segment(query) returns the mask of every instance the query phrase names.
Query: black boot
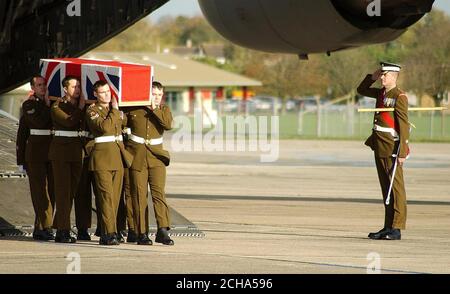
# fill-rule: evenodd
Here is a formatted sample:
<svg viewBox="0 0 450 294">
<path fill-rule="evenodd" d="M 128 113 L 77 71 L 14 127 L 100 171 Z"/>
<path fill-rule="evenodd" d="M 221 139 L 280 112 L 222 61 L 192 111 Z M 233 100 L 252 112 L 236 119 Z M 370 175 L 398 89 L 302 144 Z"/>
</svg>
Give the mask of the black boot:
<svg viewBox="0 0 450 294">
<path fill-rule="evenodd" d="M 390 232 L 385 235 L 384 235 L 382 239 L 387 240 L 401 240 L 401 233 L 400 229 L 391 229 Z"/>
<path fill-rule="evenodd" d="M 137 242 L 137 235 L 133 230 L 129 230 L 128 233 L 127 239 L 126 242 L 129 243 L 133 243 Z"/>
<path fill-rule="evenodd" d="M 137 244 L 140 245 L 152 245 L 153 243 L 150 238 L 149 238 L 147 234 L 140 234 L 137 239 Z"/>
<path fill-rule="evenodd" d="M 36 228 L 33 232 L 33 239 L 38 240 L 47 241 L 51 240 L 55 240 L 55 237 L 51 228 L 47 228 L 43 230 L 36 230 Z"/>
<path fill-rule="evenodd" d="M 55 240 L 55 242 L 60 243 L 76 243 L 76 238 L 71 236 L 69 230 L 57 230 Z"/>
<path fill-rule="evenodd" d="M 117 240 L 116 233 L 111 233 L 109 234 L 105 234 L 100 237 L 99 244 L 102 245 L 118 245 L 121 243 Z"/>
<path fill-rule="evenodd" d="M 155 242 L 164 244 L 165 245 L 174 245 L 174 242 L 170 237 L 166 228 L 159 228 L 157 231 L 155 239 Z"/>
<path fill-rule="evenodd" d="M 381 239 L 387 234 L 391 231 L 391 229 L 386 227 L 377 232 L 369 233 L 368 237 L 371 239 L 379 240 Z"/>
<path fill-rule="evenodd" d="M 79 229 L 77 233 L 77 240 L 83 240 L 90 241 L 91 239 L 90 234 L 89 234 L 87 229 Z"/>
</svg>

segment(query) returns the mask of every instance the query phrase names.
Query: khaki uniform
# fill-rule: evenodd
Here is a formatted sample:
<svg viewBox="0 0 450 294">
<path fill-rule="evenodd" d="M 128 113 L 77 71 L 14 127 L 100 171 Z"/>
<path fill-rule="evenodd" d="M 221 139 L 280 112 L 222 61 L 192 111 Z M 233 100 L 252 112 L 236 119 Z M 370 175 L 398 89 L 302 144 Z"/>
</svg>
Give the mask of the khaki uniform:
<svg viewBox="0 0 450 294">
<path fill-rule="evenodd" d="M 370 137 L 366 140 L 365 144 L 371 148 L 374 152 L 379 181 L 383 195 L 383 203 L 385 203 L 390 183 L 391 175 L 395 161 L 397 160 L 395 156 L 397 152 L 400 143 L 400 148 L 398 154 L 399 158 L 405 158 L 409 152 L 408 144 L 409 136 L 408 107 L 408 101 L 407 97 L 403 91 L 396 87 L 385 94 L 385 89 L 371 88 L 371 86 L 374 82 L 371 75 L 367 75 L 358 88 L 358 93 L 365 96 L 372 97 L 377 99 L 376 108 L 395 108 L 394 112 L 376 112 L 374 116 L 374 129 Z M 407 206 L 403 175 L 403 167 L 397 164 L 397 167 L 391 194 L 391 200 L 389 205 L 384 204 L 385 208 L 385 228 L 405 229 L 406 224 Z M 387 132 L 386 129 L 392 129 L 396 131 Z"/>
<path fill-rule="evenodd" d="M 131 193 L 130 188 L 130 184 L 129 169 L 125 167 L 124 172 L 124 176 L 123 187 L 121 196 L 120 200 L 119 209 L 117 217 L 117 221 L 118 231 L 122 231 L 126 230 L 128 223 L 128 230 L 130 231 L 136 232 L 133 210 Z"/>
<path fill-rule="evenodd" d="M 132 134 L 126 144 L 126 148 L 134 157 L 133 163 L 130 169 L 130 189 L 133 200 L 134 216 L 136 229 L 138 234 L 144 234 L 148 233 L 149 226 L 148 213 L 148 186 L 149 184 L 158 228 L 170 228 L 169 210 L 165 197 L 166 165 L 168 167 L 170 160 L 169 153 L 163 149 L 162 138 L 164 130 L 170 130 L 172 122 L 172 115 L 169 107 L 164 105 L 159 109 L 151 110 L 147 107 L 133 107 L 126 110 L 128 121 L 127 125 L 131 130 Z M 145 140 L 145 143 L 139 143 L 135 141 Z M 139 137 L 140 139 L 133 140 L 133 136 Z"/>
<path fill-rule="evenodd" d="M 20 120 L 17 138 L 17 164 L 25 166 L 29 180 L 31 197 L 35 214 L 35 229 L 42 230 L 52 227 L 53 211 L 55 198 L 53 186 L 53 177 L 51 164 L 48 158 L 48 153 L 51 140 L 50 132 L 52 128 L 52 124 L 50 114 L 50 108 L 46 105 L 44 100 L 35 96 L 35 100 L 26 100 L 22 106 L 22 115 Z"/>
<path fill-rule="evenodd" d="M 76 226 L 78 230 L 85 230 L 91 227 L 92 211 L 92 190 L 94 178 L 92 171 L 89 171 L 88 166 L 90 158 L 90 152 L 94 145 L 94 141 L 92 135 L 88 135 L 81 138 L 83 146 L 84 156 L 82 165 L 82 169 L 80 181 L 78 187 L 77 193 L 74 200 L 75 208 L 75 212 Z M 82 124 L 81 129 L 88 133 L 89 131 L 86 121 L 82 118 Z M 94 192 L 95 196 L 96 194 L 95 188 Z"/>
<path fill-rule="evenodd" d="M 126 119 L 120 111 L 103 107 L 97 102 L 89 107 L 86 114 L 86 120 L 90 130 L 96 139 L 115 136 L 117 140 L 106 142 L 96 142 L 92 150 L 89 163 L 89 170 L 94 172 L 95 184 L 98 196 L 101 219 L 101 235 L 116 233 L 117 227 L 116 221 L 123 181 L 124 165 L 129 164 L 131 160 L 129 153 L 125 150 L 123 143 L 117 139 L 122 133 L 122 125 L 126 123 Z"/>
<path fill-rule="evenodd" d="M 56 201 L 55 227 L 59 230 L 70 230 L 70 216 L 73 200 L 77 192 L 82 169 L 83 151 L 83 146 L 80 137 L 71 137 L 63 134 L 58 136 L 58 131 L 79 132 L 83 113 L 77 106 L 72 104 L 64 97 L 57 100 L 51 107 L 51 115 L 55 132 L 54 137 L 50 145 L 49 158 L 51 161 L 54 174 L 54 182 Z"/>
</svg>

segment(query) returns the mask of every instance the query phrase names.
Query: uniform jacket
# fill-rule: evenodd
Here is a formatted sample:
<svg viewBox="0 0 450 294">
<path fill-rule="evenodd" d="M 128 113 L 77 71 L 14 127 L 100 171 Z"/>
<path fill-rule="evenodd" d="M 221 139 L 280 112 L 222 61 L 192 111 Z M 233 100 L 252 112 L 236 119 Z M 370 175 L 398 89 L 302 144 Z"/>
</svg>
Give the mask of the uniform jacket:
<svg viewBox="0 0 450 294">
<path fill-rule="evenodd" d="M 394 127 L 399 136 L 400 148 L 399 157 L 404 158 L 406 157 L 409 151 L 408 147 L 409 133 L 408 110 L 408 101 L 407 97 L 403 91 L 396 87 L 385 93 L 385 88 L 372 88 L 371 86 L 374 82 L 371 75 L 367 75 L 365 79 L 362 81 L 357 90 L 359 94 L 377 99 L 376 106 L 378 108 L 394 108 L 394 112 L 375 112 L 373 122 L 375 124 L 382 127 L 389 128 Z M 373 130 L 371 136 L 366 140 L 365 144 L 370 147 L 374 151 L 376 156 L 381 157 L 389 157 L 397 151 L 397 143 L 390 133 Z"/>
<path fill-rule="evenodd" d="M 22 115 L 20 120 L 16 143 L 17 155 L 17 164 L 22 165 L 26 162 L 44 162 L 48 161 L 48 154 L 51 141 L 52 140 L 50 135 L 30 135 L 30 129 L 37 129 L 52 130 L 52 123 L 50 115 L 50 108 L 46 105 L 44 100 L 37 97 L 33 100 L 26 100 L 22 105 Z"/>
<path fill-rule="evenodd" d="M 21 165 L 25 166 L 26 164 L 25 159 L 25 155 L 26 145 L 29 135 L 30 132 L 29 128 L 28 128 L 25 123 L 22 115 L 19 121 L 19 125 L 16 140 L 16 161 L 17 165 Z"/>
<path fill-rule="evenodd" d="M 144 106 L 126 108 L 127 120 L 128 118 L 127 126 L 131 129 L 131 133 L 147 140 L 161 138 L 165 130 L 171 130 L 173 118 L 170 109 L 167 105 L 162 105 L 161 107 L 153 110 Z M 170 162 L 170 157 L 169 152 L 163 149 L 163 144 L 156 145 L 142 144 L 137 143 L 131 140 L 127 140 L 126 145 L 127 150 L 131 152 L 134 156 L 133 164 L 130 169 L 141 171 L 143 169 L 145 160 L 152 166 L 159 166 L 163 165 L 168 166 Z"/>
<path fill-rule="evenodd" d="M 73 105 L 66 98 L 59 98 L 51 107 L 51 114 L 54 130 L 75 131 L 80 131 L 83 116 L 83 112 L 77 105 Z M 66 137 L 54 136 L 50 145 L 49 156 L 49 160 L 66 161 L 82 161 L 83 157 L 83 145 L 81 137 Z"/>
<path fill-rule="evenodd" d="M 126 118 L 121 111 L 111 108 L 111 109 L 103 107 L 98 103 L 93 104 L 87 109 L 86 116 L 87 125 L 95 138 L 105 136 L 118 136 L 122 135 L 122 128 L 126 123 Z M 89 169 L 93 171 L 98 170 L 119 170 L 131 165 L 132 159 L 130 155 L 125 149 L 123 142 L 119 141 L 111 142 L 95 143 L 90 154 Z"/>
</svg>

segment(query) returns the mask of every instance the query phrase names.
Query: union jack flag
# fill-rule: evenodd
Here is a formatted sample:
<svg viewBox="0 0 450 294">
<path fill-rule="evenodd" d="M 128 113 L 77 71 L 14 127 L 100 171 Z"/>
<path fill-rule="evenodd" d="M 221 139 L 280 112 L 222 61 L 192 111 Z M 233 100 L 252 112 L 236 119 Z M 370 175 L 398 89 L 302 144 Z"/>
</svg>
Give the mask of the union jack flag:
<svg viewBox="0 0 450 294">
<path fill-rule="evenodd" d="M 71 75 L 80 79 L 81 83 L 81 89 L 86 99 L 92 102 L 96 99 L 93 93 L 93 85 L 99 80 L 106 81 L 110 87 L 112 96 L 116 98 L 120 106 L 151 105 L 151 85 L 153 80 L 154 70 L 153 66 L 111 61 L 71 58 L 59 58 L 57 59 L 40 59 L 40 74 L 46 79 L 50 98 L 54 99 L 64 96 L 64 92 L 61 82 L 67 75 Z"/>
</svg>

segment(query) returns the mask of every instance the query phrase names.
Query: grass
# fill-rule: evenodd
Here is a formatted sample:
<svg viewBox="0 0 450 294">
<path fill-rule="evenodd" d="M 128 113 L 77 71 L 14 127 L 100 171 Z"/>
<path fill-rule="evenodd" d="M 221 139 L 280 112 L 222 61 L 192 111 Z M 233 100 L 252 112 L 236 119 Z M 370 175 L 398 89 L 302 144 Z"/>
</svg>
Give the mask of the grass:
<svg viewBox="0 0 450 294">
<path fill-rule="evenodd" d="M 345 111 L 343 112 L 330 112 L 321 114 L 321 121 L 320 136 L 318 136 L 317 126 L 318 122 L 316 113 L 306 113 L 301 121 L 297 113 L 289 113 L 279 116 L 279 139 L 324 139 L 333 140 L 337 139 L 344 140 L 362 140 L 366 138 L 370 135 L 372 126 L 373 114 L 367 113 L 356 113 L 352 114 Z M 416 142 L 450 142 L 450 116 L 443 116 L 439 113 L 433 115 L 429 112 L 420 114 L 416 112 L 410 114 L 409 121 L 413 123 L 416 128 L 412 128 L 410 139 Z M 258 114 L 255 118 L 267 121 L 268 129 L 270 132 L 271 118 L 271 114 Z M 227 133 L 226 119 L 222 116 L 223 132 Z M 203 134 L 211 131 L 211 128 L 206 128 L 202 129 Z M 194 119 L 191 116 L 189 119 L 192 127 Z M 236 126 L 234 126 L 234 133 L 237 133 Z M 301 122 L 302 128 L 298 129 Z M 235 113 L 230 115 L 236 117 Z"/>
</svg>

